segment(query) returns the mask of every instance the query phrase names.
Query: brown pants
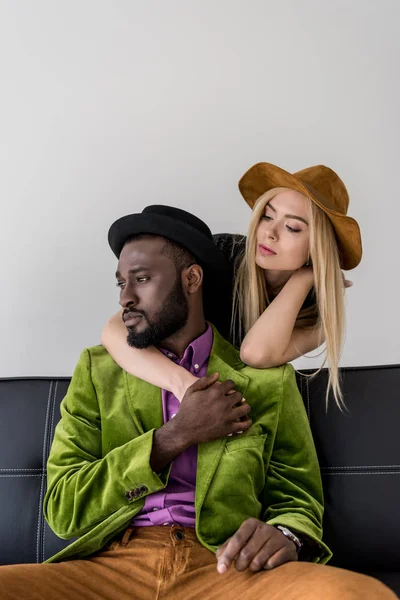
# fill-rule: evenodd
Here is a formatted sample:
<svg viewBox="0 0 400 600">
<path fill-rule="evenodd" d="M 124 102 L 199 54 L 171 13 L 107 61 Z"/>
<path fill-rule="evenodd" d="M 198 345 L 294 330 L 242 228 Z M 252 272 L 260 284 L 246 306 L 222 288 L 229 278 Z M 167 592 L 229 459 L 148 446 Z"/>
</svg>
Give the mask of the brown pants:
<svg viewBox="0 0 400 600">
<path fill-rule="evenodd" d="M 65 561 L 61 563 L 0 566 L 0 600 L 57 600 L 65 598 L 69 600 L 162 600 L 229 600 L 238 599 L 262 600 L 342 600 L 349 599 L 372 600 L 395 600 L 396 596 L 386 587 L 375 579 L 337 568 L 306 563 L 288 563 L 273 570 L 256 573 L 239 572 L 232 566 L 223 576 L 217 573 L 215 555 L 203 547 L 198 541 L 192 528 L 172 527 L 147 527 L 127 529 L 121 540 L 112 542 L 107 548 L 86 559 Z"/>
</svg>

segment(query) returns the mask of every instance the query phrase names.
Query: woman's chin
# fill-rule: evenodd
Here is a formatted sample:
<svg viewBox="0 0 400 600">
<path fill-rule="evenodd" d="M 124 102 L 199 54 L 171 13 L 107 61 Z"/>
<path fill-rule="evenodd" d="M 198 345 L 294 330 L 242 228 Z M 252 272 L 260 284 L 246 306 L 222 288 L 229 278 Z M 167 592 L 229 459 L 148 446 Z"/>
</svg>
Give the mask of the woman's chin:
<svg viewBox="0 0 400 600">
<path fill-rule="evenodd" d="M 260 255 L 262 254 L 257 253 L 255 259 L 256 265 L 263 269 L 278 269 L 279 271 L 279 267 L 278 264 L 276 260 L 276 255 L 266 256 Z"/>
<path fill-rule="evenodd" d="M 258 253 L 257 252 L 255 260 L 257 266 L 264 270 L 295 272 L 303 266 L 305 261 L 284 261 L 280 259 L 277 255 L 265 256 Z"/>
</svg>

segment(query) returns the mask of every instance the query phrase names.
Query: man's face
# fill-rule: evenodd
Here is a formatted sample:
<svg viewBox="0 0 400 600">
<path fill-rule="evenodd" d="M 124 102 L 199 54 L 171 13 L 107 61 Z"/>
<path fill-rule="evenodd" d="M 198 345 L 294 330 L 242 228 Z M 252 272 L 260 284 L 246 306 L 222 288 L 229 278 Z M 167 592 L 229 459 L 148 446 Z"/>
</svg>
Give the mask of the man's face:
<svg viewBox="0 0 400 600">
<path fill-rule="evenodd" d="M 178 331 L 186 324 L 188 316 L 188 303 L 182 285 L 181 278 L 172 259 L 161 252 L 166 242 L 162 237 L 150 236 L 126 244 L 121 252 L 116 275 L 118 288 L 120 286 L 120 304 L 123 309 L 123 319 L 128 330 L 127 340 L 129 345 L 139 348 L 144 348 L 158 344 Z"/>
</svg>

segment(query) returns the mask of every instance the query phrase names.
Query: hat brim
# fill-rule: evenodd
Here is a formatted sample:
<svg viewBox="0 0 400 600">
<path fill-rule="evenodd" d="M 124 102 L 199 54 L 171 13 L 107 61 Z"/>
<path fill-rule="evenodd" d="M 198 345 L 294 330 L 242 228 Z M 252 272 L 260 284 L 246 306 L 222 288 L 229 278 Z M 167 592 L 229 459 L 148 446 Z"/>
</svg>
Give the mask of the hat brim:
<svg viewBox="0 0 400 600">
<path fill-rule="evenodd" d="M 211 239 L 193 227 L 181 221 L 176 220 L 168 216 L 151 213 L 138 213 L 125 216 L 112 223 L 108 233 L 108 243 L 118 259 L 124 245 L 129 238 L 136 235 L 149 234 L 164 237 L 185 247 L 192 253 L 198 262 L 208 273 L 220 276 L 227 273 L 228 267 L 224 255 Z"/>
<path fill-rule="evenodd" d="M 310 199 L 327 214 L 331 221 L 336 235 L 340 254 L 341 266 L 344 270 L 350 270 L 356 267 L 361 261 L 362 253 L 361 233 L 357 222 L 352 218 L 328 207 L 328 198 L 322 199 L 317 190 L 304 183 L 294 175 L 277 166 L 270 163 L 257 163 L 246 172 L 239 181 L 239 189 L 244 199 L 252 209 L 260 196 L 272 189 L 279 187 L 285 187 L 297 191 Z"/>
</svg>

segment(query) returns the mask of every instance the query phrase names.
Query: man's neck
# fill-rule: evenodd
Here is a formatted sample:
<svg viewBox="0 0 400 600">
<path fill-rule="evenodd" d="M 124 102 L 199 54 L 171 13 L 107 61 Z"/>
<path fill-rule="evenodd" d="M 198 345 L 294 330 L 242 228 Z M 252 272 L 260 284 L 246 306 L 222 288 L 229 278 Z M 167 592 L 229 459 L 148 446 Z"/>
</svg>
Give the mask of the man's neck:
<svg viewBox="0 0 400 600">
<path fill-rule="evenodd" d="M 159 346 L 173 353 L 181 359 L 186 349 L 191 342 L 203 334 L 206 330 L 208 326 L 203 316 L 202 318 L 189 320 L 184 327 L 174 334 L 164 340 Z"/>
</svg>

